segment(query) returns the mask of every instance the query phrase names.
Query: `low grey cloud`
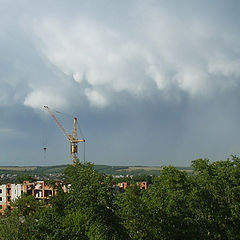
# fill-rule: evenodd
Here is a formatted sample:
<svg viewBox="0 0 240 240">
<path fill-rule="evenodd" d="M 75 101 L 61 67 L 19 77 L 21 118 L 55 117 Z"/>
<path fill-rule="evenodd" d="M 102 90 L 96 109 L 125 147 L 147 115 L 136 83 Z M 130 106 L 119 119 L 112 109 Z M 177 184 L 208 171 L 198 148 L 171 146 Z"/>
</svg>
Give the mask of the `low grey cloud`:
<svg viewBox="0 0 240 240">
<path fill-rule="evenodd" d="M 80 1 L 44 1 L 40 3 L 27 1 L 16 1 L 12 2 L 1 0 L 0 47 L 0 107 L 4 117 L 2 129 L 15 129 L 16 121 L 8 121 L 12 116 L 17 117 L 20 109 L 31 119 L 35 121 L 31 126 L 35 126 L 36 133 L 40 134 L 39 127 L 51 121 L 39 110 L 44 104 L 66 112 L 80 112 L 82 120 L 86 125 L 91 142 L 89 157 L 94 161 L 105 163 L 144 164 L 152 164 L 169 163 L 177 165 L 190 164 L 190 160 L 203 156 L 208 156 L 214 159 L 237 153 L 239 144 L 234 131 L 237 125 L 235 118 L 240 116 L 235 104 L 239 101 L 238 92 L 240 81 L 240 58 L 238 1 L 183 1 L 153 1 L 141 2 L 132 0 L 127 2 L 97 1 L 86 2 Z M 36 140 L 37 136 L 33 137 L 23 120 L 16 126 L 23 132 Z M 110 143 L 113 151 L 107 153 L 103 150 Z M 203 140 L 206 136 L 212 144 L 208 144 Z M 52 155 L 53 163 L 58 161 L 56 156 Z M 26 161 L 31 163 L 30 157 L 25 155 Z M 13 115 L 7 115 L 10 107 Z M 218 139 L 226 137 L 226 141 Z M 207 121 L 205 115 L 210 116 Z M 56 130 L 52 135 L 58 134 Z M 227 133 L 231 133 L 232 139 Z"/>
</svg>

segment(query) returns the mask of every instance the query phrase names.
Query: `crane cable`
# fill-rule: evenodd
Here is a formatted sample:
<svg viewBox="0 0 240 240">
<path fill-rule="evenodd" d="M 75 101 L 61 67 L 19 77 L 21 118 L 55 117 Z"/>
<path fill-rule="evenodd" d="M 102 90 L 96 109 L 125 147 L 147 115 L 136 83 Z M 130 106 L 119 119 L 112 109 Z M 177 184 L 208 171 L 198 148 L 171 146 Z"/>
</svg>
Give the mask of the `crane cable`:
<svg viewBox="0 0 240 240">
<path fill-rule="evenodd" d="M 46 159 L 47 145 L 47 129 L 46 124 L 43 125 L 42 134 L 42 144 L 43 156 L 43 160 L 45 163 Z M 43 110 L 44 112 L 44 109 Z"/>
</svg>

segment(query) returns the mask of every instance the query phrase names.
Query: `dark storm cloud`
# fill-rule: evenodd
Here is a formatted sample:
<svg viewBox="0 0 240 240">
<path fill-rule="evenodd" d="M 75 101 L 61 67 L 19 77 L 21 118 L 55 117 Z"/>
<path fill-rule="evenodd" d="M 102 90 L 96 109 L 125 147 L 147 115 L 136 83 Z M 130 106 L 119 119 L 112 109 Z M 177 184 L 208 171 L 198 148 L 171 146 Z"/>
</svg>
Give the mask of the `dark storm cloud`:
<svg viewBox="0 0 240 240">
<path fill-rule="evenodd" d="M 232 153 L 239 153 L 240 144 L 238 140 L 239 98 L 240 69 L 239 16 L 240 5 L 238 1 L 149 1 L 145 2 L 135 1 L 122 2 L 104 1 L 43 1 L 39 2 L 25 1 L 16 1 L 12 2 L 1 0 L 0 5 L 0 107 L 1 111 L 0 128 L 0 141 L 1 145 L 0 164 L 49 164 L 66 163 L 69 150 L 64 137 L 51 119 L 39 109 L 46 104 L 56 109 L 78 115 L 88 141 L 87 150 L 88 160 L 98 163 L 119 164 L 140 164 L 159 165 L 164 164 L 189 165 L 191 160 L 198 157 L 210 157 L 214 160 L 228 156 Z M 42 140 L 48 136 L 48 160 L 42 158 Z M 58 116 L 70 130 L 72 120 Z"/>
</svg>

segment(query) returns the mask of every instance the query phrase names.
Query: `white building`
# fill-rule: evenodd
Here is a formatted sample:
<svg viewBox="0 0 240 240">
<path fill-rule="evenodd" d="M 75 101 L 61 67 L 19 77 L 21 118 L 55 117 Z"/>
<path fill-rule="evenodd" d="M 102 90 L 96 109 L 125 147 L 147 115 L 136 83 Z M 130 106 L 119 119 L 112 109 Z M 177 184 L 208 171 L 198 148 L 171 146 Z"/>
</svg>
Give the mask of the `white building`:
<svg viewBox="0 0 240 240">
<path fill-rule="evenodd" d="M 0 185 L 0 205 L 4 204 L 5 203 L 6 205 L 6 185 Z"/>
<path fill-rule="evenodd" d="M 21 184 L 2 184 L 4 185 L 0 185 L 0 215 L 5 211 L 8 206 L 10 207 L 10 203 L 11 201 L 15 201 L 17 198 L 21 196 L 22 192 L 22 188 Z"/>
<path fill-rule="evenodd" d="M 20 197 L 23 192 L 22 189 L 21 184 L 11 184 L 11 201 L 13 201 L 17 199 L 19 197 Z"/>
<path fill-rule="evenodd" d="M 6 185 L 0 185 L 0 214 L 1 216 L 1 212 L 5 209 L 7 204 L 6 193 Z"/>
</svg>

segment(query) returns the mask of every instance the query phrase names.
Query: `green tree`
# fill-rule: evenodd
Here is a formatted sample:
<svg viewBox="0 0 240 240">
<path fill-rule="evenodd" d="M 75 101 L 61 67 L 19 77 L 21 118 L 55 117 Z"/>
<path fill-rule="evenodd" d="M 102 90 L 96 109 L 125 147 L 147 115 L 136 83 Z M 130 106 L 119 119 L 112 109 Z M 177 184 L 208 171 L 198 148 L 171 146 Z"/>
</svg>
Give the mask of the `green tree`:
<svg viewBox="0 0 240 240">
<path fill-rule="evenodd" d="M 192 189 L 191 181 L 185 172 L 182 172 L 173 167 L 164 167 L 162 171 L 162 175 L 160 177 L 156 177 L 152 186 L 148 191 L 146 195 L 146 202 L 148 206 L 149 211 L 152 214 L 153 224 L 156 231 L 154 239 L 202 239 L 200 231 L 199 233 L 198 223 L 193 215 L 190 203 L 191 198 L 190 197 Z"/>
<path fill-rule="evenodd" d="M 228 159 L 225 161 L 219 161 L 211 163 L 208 159 L 200 159 L 193 161 L 192 165 L 195 171 L 194 181 L 195 187 L 192 193 L 193 198 L 191 202 L 192 204 L 192 208 L 197 217 L 198 221 L 201 225 L 201 229 L 203 229 L 205 233 L 205 239 L 240 239 L 239 227 L 240 221 L 240 162 L 239 158 L 233 156 L 232 160 Z"/>
<path fill-rule="evenodd" d="M 50 207 L 45 207 L 39 212 L 37 220 L 35 224 L 35 239 L 42 240 L 63 240 L 68 239 L 64 237 L 64 225 L 63 223 L 65 219 L 65 217 L 58 214 L 54 208 Z"/>
<path fill-rule="evenodd" d="M 22 195 L 22 196 L 12 203 L 12 205 L 14 208 L 14 212 L 17 212 L 19 215 L 20 216 L 26 217 L 30 215 L 34 215 L 35 213 L 39 211 L 40 207 L 43 206 L 43 202 L 39 201 L 38 201 L 31 195 Z"/>
<path fill-rule="evenodd" d="M 24 239 L 23 236 L 27 237 L 26 231 L 23 231 L 21 226 L 22 224 L 19 220 L 19 215 L 15 213 L 13 214 L 9 214 L 6 216 L 0 216 L 0 240 L 13 240 Z M 27 239 L 26 237 L 25 239 Z"/>
<path fill-rule="evenodd" d="M 32 182 L 36 180 L 30 175 L 28 174 L 25 174 L 17 176 L 17 183 L 21 183 L 20 184 L 24 182 L 25 181 L 27 181 Z"/>
<path fill-rule="evenodd" d="M 37 223 L 40 210 L 43 206 L 43 203 L 36 200 L 31 196 L 23 195 L 22 197 L 16 200 L 13 204 L 13 210 L 7 210 L 6 215 L 0 218 L 0 239 L 9 240 L 13 239 L 18 240 L 35 240 L 37 235 Z"/>
<path fill-rule="evenodd" d="M 70 191 L 66 200 L 69 202 L 65 225 L 67 226 L 66 230 L 69 236 L 72 234 L 72 239 L 91 239 L 98 240 L 122 239 L 126 239 L 123 227 L 119 224 L 119 220 L 115 214 L 114 196 L 114 190 L 112 186 L 112 178 L 103 174 L 101 174 L 94 170 L 92 164 L 87 162 L 82 163 L 78 162 L 76 164 L 68 166 L 65 171 L 66 178 L 71 184 Z M 77 234 L 80 234 L 81 238 L 77 238 Z"/>
<path fill-rule="evenodd" d="M 68 205 L 67 198 L 67 193 L 64 193 L 61 187 L 62 186 L 58 186 L 56 196 L 52 197 L 50 200 L 49 205 L 43 208 L 39 211 L 38 220 L 36 226 L 37 232 L 36 237 L 37 235 L 36 239 L 41 240 L 63 240 L 68 239 L 64 234 L 64 223 L 65 219 L 66 209 Z"/>
<path fill-rule="evenodd" d="M 151 215 L 149 213 L 146 202 L 144 201 L 143 194 L 145 191 L 140 190 L 140 188 L 135 184 L 128 187 L 124 193 L 118 195 L 116 201 L 117 207 L 116 211 L 121 220 L 123 225 L 127 231 L 128 235 L 130 239 L 135 240 L 154 239 L 154 229 L 152 227 Z"/>
</svg>

